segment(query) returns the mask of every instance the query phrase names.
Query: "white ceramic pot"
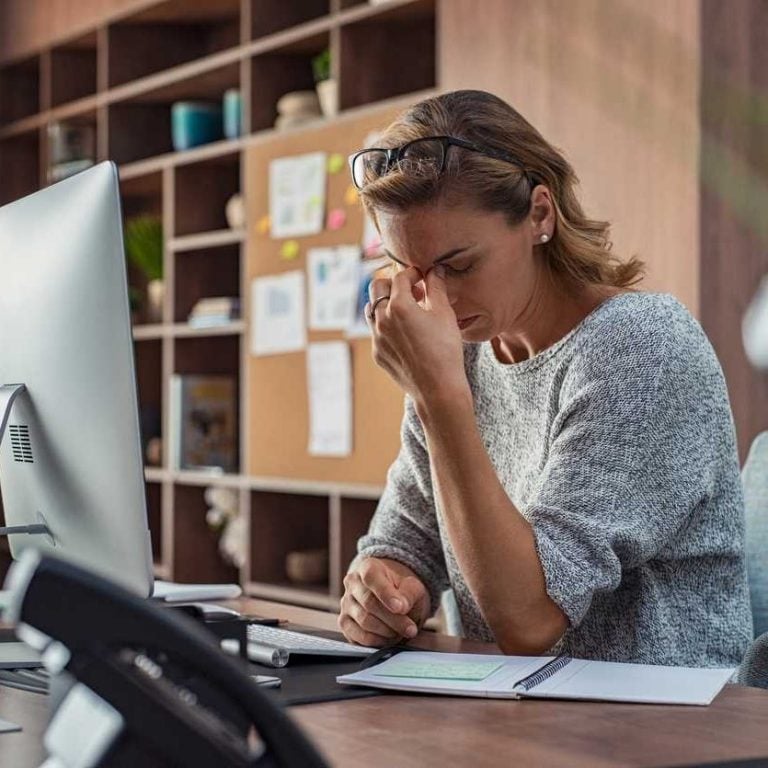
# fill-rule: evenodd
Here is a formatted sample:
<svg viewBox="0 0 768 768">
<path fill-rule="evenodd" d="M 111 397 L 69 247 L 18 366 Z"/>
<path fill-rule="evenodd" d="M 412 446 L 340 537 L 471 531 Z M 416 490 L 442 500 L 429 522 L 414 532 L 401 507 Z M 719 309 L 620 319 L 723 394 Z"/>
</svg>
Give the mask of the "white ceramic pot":
<svg viewBox="0 0 768 768">
<path fill-rule="evenodd" d="M 227 222 L 230 228 L 235 229 L 242 229 L 245 224 L 245 211 L 243 198 L 240 193 L 236 193 L 229 198 L 225 208 L 225 214 Z"/>
<path fill-rule="evenodd" d="M 325 117 L 334 117 L 338 112 L 338 84 L 336 80 L 332 78 L 320 82 L 316 84 L 317 92 L 322 112 Z"/>
<path fill-rule="evenodd" d="M 163 322 L 163 309 L 165 293 L 164 281 L 160 279 L 148 281 L 147 288 L 147 322 L 151 324 Z"/>
</svg>

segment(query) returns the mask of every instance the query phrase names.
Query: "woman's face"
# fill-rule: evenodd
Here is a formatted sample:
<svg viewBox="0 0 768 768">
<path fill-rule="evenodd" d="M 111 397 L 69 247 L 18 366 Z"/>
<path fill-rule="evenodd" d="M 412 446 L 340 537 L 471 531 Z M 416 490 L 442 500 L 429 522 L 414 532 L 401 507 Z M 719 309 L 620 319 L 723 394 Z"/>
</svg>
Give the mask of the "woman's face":
<svg viewBox="0 0 768 768">
<path fill-rule="evenodd" d="M 542 231 L 551 236 L 551 228 L 546 222 L 547 216 L 530 216 L 513 228 L 502 213 L 481 211 L 468 207 L 449 207 L 437 204 L 395 213 L 378 212 L 377 217 L 384 248 L 396 268 L 417 267 L 424 275 L 437 264 L 443 265 L 447 292 L 465 342 L 487 341 L 504 333 L 514 333 L 528 313 L 534 308 L 541 287 L 542 275 L 534 253 L 534 243 L 539 241 Z"/>
</svg>

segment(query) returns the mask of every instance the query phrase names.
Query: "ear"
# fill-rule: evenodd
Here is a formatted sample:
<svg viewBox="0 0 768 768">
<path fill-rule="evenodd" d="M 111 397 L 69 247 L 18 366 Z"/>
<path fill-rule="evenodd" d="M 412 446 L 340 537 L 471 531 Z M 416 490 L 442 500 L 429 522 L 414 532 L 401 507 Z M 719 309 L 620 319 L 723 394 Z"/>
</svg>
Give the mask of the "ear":
<svg viewBox="0 0 768 768">
<path fill-rule="evenodd" d="M 531 223 L 534 242 L 539 243 L 542 235 L 546 235 L 547 239 L 551 239 L 555 228 L 555 209 L 551 192 L 545 185 L 538 185 L 532 190 L 531 197 L 531 209 L 529 215 Z"/>
</svg>

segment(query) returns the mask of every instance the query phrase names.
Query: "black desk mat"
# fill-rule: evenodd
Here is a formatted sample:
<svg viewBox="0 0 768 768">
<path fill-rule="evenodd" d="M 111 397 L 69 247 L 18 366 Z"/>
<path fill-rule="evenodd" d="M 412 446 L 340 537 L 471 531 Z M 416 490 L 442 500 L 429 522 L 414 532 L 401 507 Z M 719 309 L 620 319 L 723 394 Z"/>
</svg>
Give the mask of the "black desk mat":
<svg viewBox="0 0 768 768">
<path fill-rule="evenodd" d="M 337 676 L 357 671 L 371 662 L 372 656 L 351 659 L 343 658 L 291 655 L 288 666 L 277 668 L 249 662 L 253 674 L 261 674 L 279 677 L 282 682 L 279 688 L 261 688 L 267 695 L 285 705 L 290 706 L 338 700 L 384 695 L 388 692 L 380 689 L 370 689 L 353 686 L 342 686 L 335 681 Z M 284 626 L 289 629 L 335 640 L 345 640 L 340 633 L 290 624 Z M 378 661 L 391 654 L 411 650 L 423 650 L 412 646 L 398 646 L 391 649 L 383 650 L 374 655 Z"/>
</svg>

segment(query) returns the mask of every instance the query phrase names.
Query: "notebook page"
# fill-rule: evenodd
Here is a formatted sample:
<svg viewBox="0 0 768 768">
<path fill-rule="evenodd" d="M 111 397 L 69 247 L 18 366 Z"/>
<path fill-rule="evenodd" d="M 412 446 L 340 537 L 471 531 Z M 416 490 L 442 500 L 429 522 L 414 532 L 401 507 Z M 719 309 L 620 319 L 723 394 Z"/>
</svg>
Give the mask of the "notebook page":
<svg viewBox="0 0 768 768">
<path fill-rule="evenodd" d="M 706 669 L 578 660 L 574 659 L 563 669 L 528 692 L 527 696 L 536 697 L 616 701 L 642 703 L 704 705 L 709 704 L 733 674 L 734 669 Z"/>
<path fill-rule="evenodd" d="M 441 653 L 432 652 L 410 652 L 399 654 L 371 668 L 338 677 L 337 681 L 342 684 L 357 685 L 398 690 L 482 697 L 518 697 L 512 690 L 514 682 L 526 676 L 545 663 L 549 659 L 536 657 L 507 657 L 499 655 Z M 423 675 L 413 677 L 414 673 Z"/>
</svg>

